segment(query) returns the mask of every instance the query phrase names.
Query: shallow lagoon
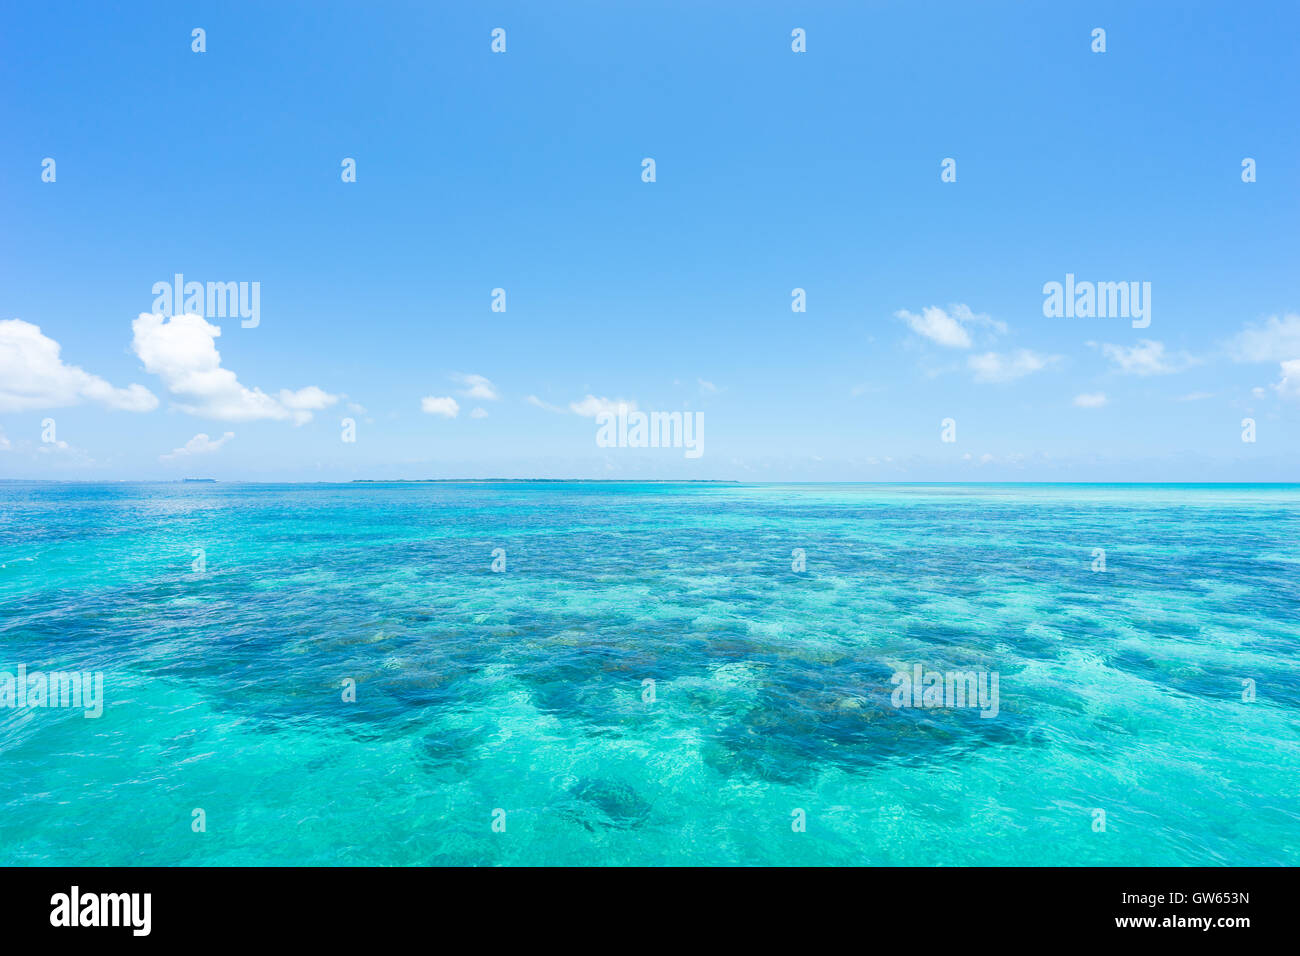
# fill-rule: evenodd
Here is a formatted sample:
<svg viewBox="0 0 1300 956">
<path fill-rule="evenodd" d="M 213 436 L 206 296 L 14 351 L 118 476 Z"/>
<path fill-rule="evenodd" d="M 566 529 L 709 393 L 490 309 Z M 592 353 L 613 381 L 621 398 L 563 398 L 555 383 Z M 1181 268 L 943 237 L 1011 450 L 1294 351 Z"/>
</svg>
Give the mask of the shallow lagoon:
<svg viewBox="0 0 1300 956">
<path fill-rule="evenodd" d="M 1184 485 L 762 485 L 553 483 L 489 484 L 0 484 L 0 666 L 104 672 L 106 708 L 98 720 L 74 710 L 0 709 L 6 787 L 0 812 L 0 862 L 12 864 L 1298 864 L 1300 856 L 1300 487 Z M 892 707 L 892 674 L 915 664 L 998 674 L 999 715 L 987 721 L 974 709 Z M 492 572 L 493 548 L 506 549 L 506 571 Z M 193 809 L 205 810 L 207 832 L 192 832 Z M 1106 572 L 1093 572 L 1094 548 L 1106 549 Z M 794 548 L 805 550 L 806 571 L 792 571 Z M 805 812 L 806 833 L 791 830 L 794 810 Z M 494 810 L 504 810 L 505 832 L 493 832 Z M 1258 699 L 1241 700 L 1249 678 Z"/>
</svg>

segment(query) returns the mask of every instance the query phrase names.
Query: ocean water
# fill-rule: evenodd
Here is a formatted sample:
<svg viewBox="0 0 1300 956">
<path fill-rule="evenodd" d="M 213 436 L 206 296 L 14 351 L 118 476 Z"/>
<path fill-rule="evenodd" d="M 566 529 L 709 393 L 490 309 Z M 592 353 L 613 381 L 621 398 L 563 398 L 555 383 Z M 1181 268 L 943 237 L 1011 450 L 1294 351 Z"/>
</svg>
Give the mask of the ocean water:
<svg viewBox="0 0 1300 956">
<path fill-rule="evenodd" d="M 0 862 L 7 865 L 466 864 L 1300 865 L 1300 486 L 607 484 L 603 483 L 217 485 L 0 483 L 0 669 L 103 671 L 106 705 L 96 720 L 75 709 L 0 707 Z M 997 716 L 969 707 L 894 707 L 895 674 L 917 666 L 998 676 Z M 505 570 L 492 571 L 495 548 L 504 549 Z"/>
</svg>

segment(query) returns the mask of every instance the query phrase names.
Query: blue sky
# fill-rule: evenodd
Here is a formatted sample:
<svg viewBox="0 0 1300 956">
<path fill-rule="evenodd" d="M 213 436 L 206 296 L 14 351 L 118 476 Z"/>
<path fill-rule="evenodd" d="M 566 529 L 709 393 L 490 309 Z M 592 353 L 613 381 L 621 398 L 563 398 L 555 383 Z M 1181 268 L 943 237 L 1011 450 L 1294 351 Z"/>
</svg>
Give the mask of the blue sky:
<svg viewBox="0 0 1300 956">
<path fill-rule="evenodd" d="M 1300 462 L 1300 214 L 1295 4 L 773 3 L 350 4 L 26 4 L 0 13 L 0 478 L 331 480 L 398 477 L 634 477 L 775 480 L 1295 480 Z M 189 281 L 259 283 L 259 324 L 209 316 L 193 327 L 147 326 L 155 284 L 179 273 Z M 621 399 L 641 409 L 700 413 L 704 451 L 598 447 L 592 410 Z M 1045 318 L 1043 285 L 1072 273 L 1079 281 L 1151 283 L 1150 326 L 1121 317 Z M 791 312 L 792 289 L 806 289 L 807 312 Z M 956 182 L 940 181 L 943 159 L 956 160 Z M 956 420 L 956 442 L 941 441 L 942 419 Z M 206 52 L 191 51 L 193 28 L 206 30 Z M 341 181 L 343 158 L 356 160 L 356 182 Z M 791 51 L 793 29 L 805 29 L 807 52 Z M 491 311 L 494 288 L 506 290 L 506 312 Z M 1257 182 L 1242 182 L 1244 158 L 1255 159 Z M 506 53 L 491 52 L 496 27 L 506 30 Z M 642 181 L 643 158 L 655 159 L 656 182 Z M 1091 51 L 1096 27 L 1106 29 L 1106 52 Z M 1255 420 L 1255 442 L 1242 442 L 1242 419 Z M 42 181 L 44 158 L 55 160 L 55 182 Z"/>
</svg>

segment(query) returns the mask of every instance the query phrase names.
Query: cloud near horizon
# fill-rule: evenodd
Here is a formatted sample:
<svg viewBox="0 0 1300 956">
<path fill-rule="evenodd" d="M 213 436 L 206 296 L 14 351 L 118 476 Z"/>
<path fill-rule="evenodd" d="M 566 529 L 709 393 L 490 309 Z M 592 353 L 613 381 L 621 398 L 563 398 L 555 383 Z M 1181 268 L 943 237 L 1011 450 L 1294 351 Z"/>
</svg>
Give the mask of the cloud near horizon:
<svg viewBox="0 0 1300 956">
<path fill-rule="evenodd" d="M 227 431 L 219 439 L 213 440 L 205 433 L 197 434 L 182 446 L 175 449 L 170 453 L 158 456 L 163 461 L 173 460 L 177 458 L 214 452 L 233 439 L 235 433 Z"/>
<path fill-rule="evenodd" d="M 121 389 L 77 366 L 65 364 L 60 357 L 61 344 L 42 333 L 39 326 L 17 319 L 0 321 L 0 412 L 19 411 L 72 406 L 84 400 L 98 403 L 110 409 L 137 412 L 148 412 L 158 407 L 159 400 L 151 391 L 137 383 Z"/>
<path fill-rule="evenodd" d="M 581 416 L 594 418 L 602 414 L 617 415 L 620 405 L 625 405 L 629 411 L 637 410 L 637 402 L 626 399 L 611 399 L 588 394 L 582 400 L 570 403 L 569 407 L 572 412 Z"/>
<path fill-rule="evenodd" d="M 214 343 L 222 330 L 194 314 L 169 317 L 142 312 L 133 323 L 132 348 L 150 373 L 158 375 L 171 394 L 177 399 L 176 407 L 190 414 L 223 421 L 290 420 L 299 425 L 311 420 L 314 413 L 335 404 L 339 398 L 314 385 L 297 390 L 282 389 L 274 396 L 240 383 L 234 372 L 221 366 L 221 357 Z"/>
<path fill-rule="evenodd" d="M 1270 387 L 1282 398 L 1289 399 L 1300 398 L 1300 314 L 1288 313 L 1283 316 L 1272 315 L 1261 324 L 1249 324 L 1228 343 L 1228 351 L 1234 360 L 1240 362 L 1277 362 L 1281 369 L 1281 380 Z M 1263 394 L 1265 390 L 1256 388 L 1256 394 Z"/>
</svg>

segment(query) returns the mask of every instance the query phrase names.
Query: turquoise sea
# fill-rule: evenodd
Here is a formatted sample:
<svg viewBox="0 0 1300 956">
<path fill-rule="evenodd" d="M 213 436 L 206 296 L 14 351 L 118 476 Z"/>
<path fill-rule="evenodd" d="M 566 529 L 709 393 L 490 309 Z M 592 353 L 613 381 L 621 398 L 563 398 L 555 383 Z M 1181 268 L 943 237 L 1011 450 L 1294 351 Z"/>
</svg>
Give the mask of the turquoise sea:
<svg viewBox="0 0 1300 956">
<path fill-rule="evenodd" d="M 74 709 L 0 707 L 0 864 L 474 864 L 1300 865 L 1300 485 L 784 485 L 583 483 L 85 484 L 0 483 L 0 669 L 103 671 L 106 706 L 97 720 Z M 998 675 L 998 716 L 963 707 L 895 708 L 893 674 L 916 666 Z"/>
</svg>

